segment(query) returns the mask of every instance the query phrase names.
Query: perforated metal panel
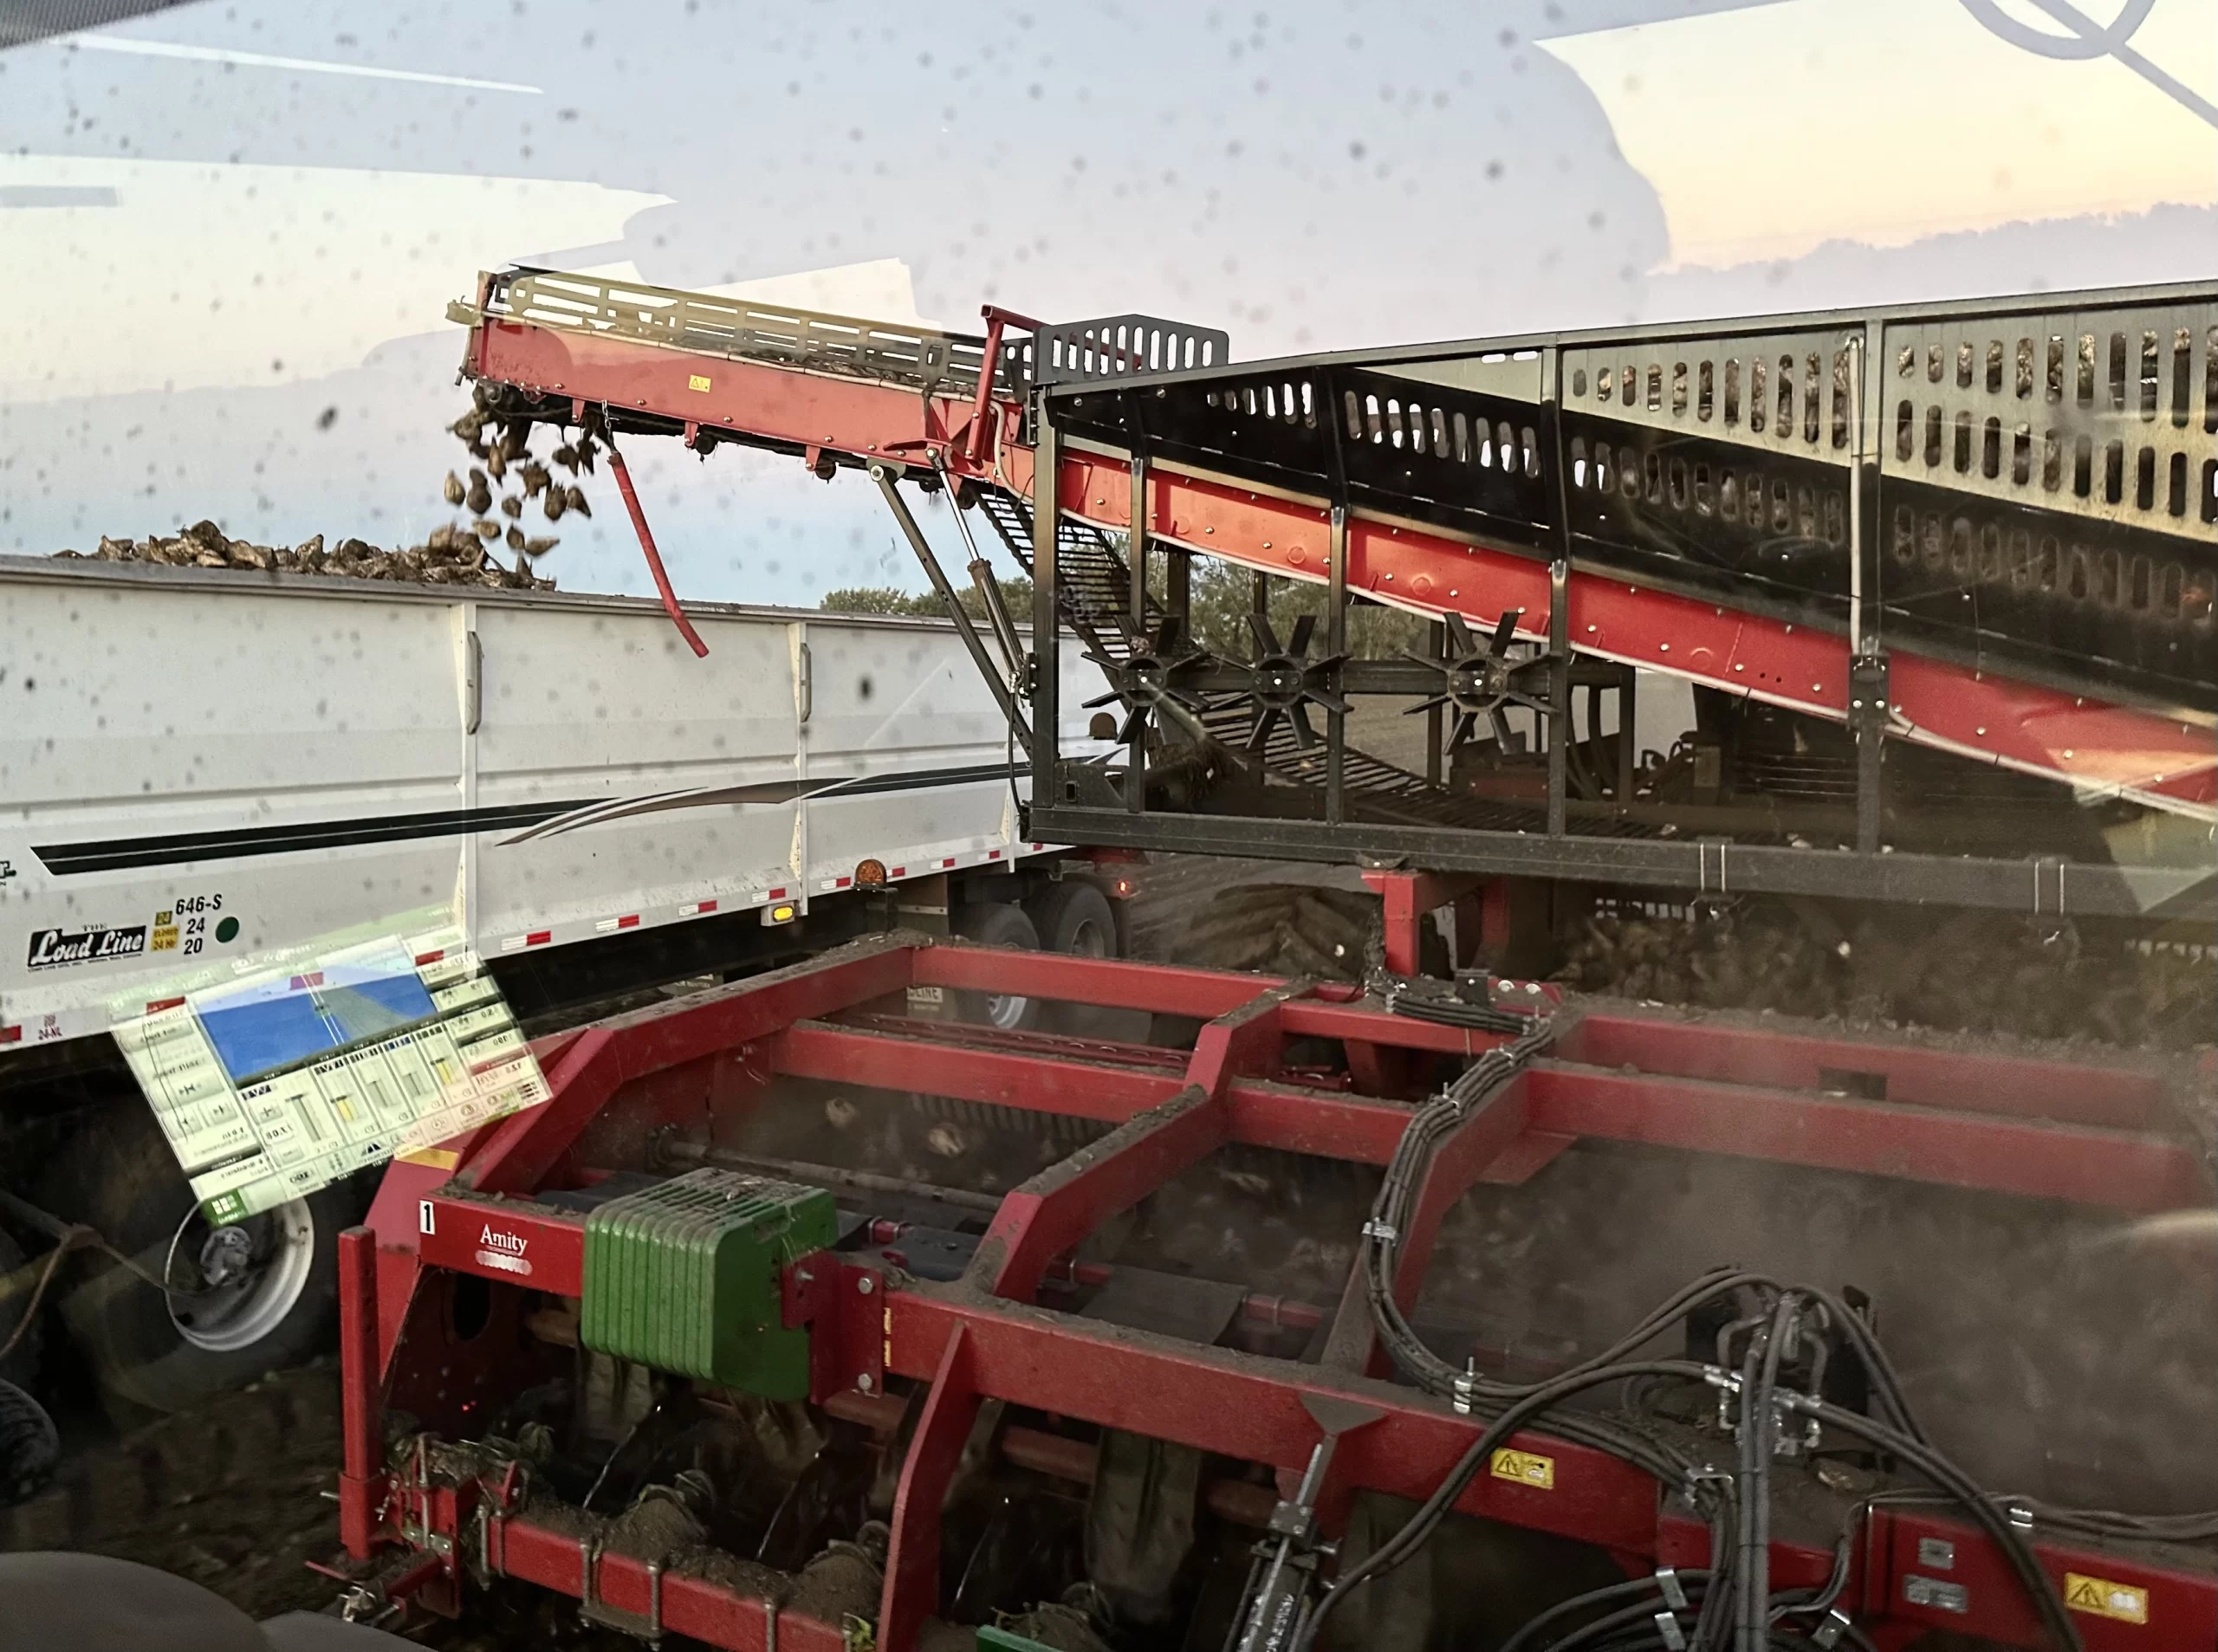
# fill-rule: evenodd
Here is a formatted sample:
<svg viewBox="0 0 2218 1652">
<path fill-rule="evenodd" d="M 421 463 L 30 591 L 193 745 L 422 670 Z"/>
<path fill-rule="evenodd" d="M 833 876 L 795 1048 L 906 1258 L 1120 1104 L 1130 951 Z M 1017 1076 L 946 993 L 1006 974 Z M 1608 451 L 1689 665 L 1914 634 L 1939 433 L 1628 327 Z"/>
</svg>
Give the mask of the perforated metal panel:
<svg viewBox="0 0 2218 1652">
<path fill-rule="evenodd" d="M 1682 340 L 1644 336 L 1619 342 L 1569 347 L 1560 352 L 1560 380 L 1565 409 L 1621 423 L 1847 465 L 1852 460 L 1855 413 L 1847 340 L 1852 329 L 1833 327 L 1709 336 Z"/>
<path fill-rule="evenodd" d="M 1033 372 L 1040 384 L 1049 385 L 1171 372 L 1197 371 L 1222 367 L 1229 358 L 1229 336 L 1222 330 L 1196 327 L 1145 315 L 1128 314 L 1046 327 L 1035 336 Z"/>
<path fill-rule="evenodd" d="M 2088 307 L 2043 314 L 1949 316 L 1890 322 L 1884 330 L 1885 473 L 2063 514 L 2208 542 L 2218 510 L 2218 302 Z"/>
<path fill-rule="evenodd" d="M 1850 487 L 1859 457 L 1865 465 L 1865 622 L 1882 642 L 2072 688 L 2175 706 L 2218 706 L 2218 294 L 2205 287 L 1865 310 L 1326 355 L 1058 392 L 1057 423 L 1070 434 L 1545 554 L 1557 554 L 1786 619 L 1846 630 L 1851 583 Z"/>
</svg>

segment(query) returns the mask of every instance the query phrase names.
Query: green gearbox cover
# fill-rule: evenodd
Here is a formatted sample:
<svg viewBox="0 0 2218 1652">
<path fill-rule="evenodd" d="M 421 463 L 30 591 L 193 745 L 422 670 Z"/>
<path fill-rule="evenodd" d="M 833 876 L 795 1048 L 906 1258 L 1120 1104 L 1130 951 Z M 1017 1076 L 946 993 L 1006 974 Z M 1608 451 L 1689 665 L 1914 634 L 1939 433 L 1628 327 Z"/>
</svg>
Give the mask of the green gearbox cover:
<svg viewBox="0 0 2218 1652">
<path fill-rule="evenodd" d="M 822 1190 L 709 1166 L 604 1203 L 589 1213 L 586 1226 L 580 1337 L 586 1348 L 775 1400 L 806 1398 L 808 1391 L 808 1331 L 781 1325 L 781 1272 L 787 1262 L 834 1243 L 838 1222 L 831 1195 Z"/>
<path fill-rule="evenodd" d="M 976 1633 L 976 1652 L 1053 1652 L 1046 1644 L 998 1627 L 981 1626 Z"/>
</svg>

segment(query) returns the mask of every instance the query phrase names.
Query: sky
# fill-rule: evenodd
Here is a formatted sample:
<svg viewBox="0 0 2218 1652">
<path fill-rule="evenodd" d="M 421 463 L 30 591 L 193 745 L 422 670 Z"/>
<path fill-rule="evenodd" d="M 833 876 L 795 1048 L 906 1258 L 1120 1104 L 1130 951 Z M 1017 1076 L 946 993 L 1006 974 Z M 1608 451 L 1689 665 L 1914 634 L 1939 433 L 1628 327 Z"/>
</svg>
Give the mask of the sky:
<svg viewBox="0 0 2218 1652">
<path fill-rule="evenodd" d="M 665 286 L 745 284 L 792 299 L 802 271 L 821 304 L 973 325 L 982 301 L 1062 319 L 1137 310 L 1227 328 L 1235 357 L 1755 310 L 2208 275 L 2218 228 L 2218 0 L 2079 0 L 2111 35 L 2057 0 L 1489 0 L 1488 4 L 945 4 L 925 29 L 867 4 L 742 5 L 732 0 L 385 6 L 240 0 L 179 7 L 0 52 L 0 551 L 39 554 L 211 518 L 250 540 L 416 540 L 448 515 L 437 488 L 462 450 L 441 429 L 464 405 L 444 302 L 505 262 L 626 269 Z M 921 582 L 864 483 L 820 484 L 789 460 L 640 442 L 632 454 L 659 542 L 687 595 L 807 605 L 834 585 Z M 650 590 L 613 496 L 547 561 L 571 588 Z"/>
</svg>

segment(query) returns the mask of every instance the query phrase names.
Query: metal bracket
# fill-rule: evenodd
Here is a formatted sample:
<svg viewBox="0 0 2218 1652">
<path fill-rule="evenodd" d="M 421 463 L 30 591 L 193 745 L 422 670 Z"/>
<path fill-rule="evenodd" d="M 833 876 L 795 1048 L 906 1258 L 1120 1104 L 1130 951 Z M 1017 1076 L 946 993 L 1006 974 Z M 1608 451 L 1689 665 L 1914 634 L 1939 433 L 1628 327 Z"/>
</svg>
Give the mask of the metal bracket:
<svg viewBox="0 0 2218 1652">
<path fill-rule="evenodd" d="M 2059 857 L 2039 857 L 2032 862 L 2033 882 L 2032 910 L 2034 916 L 2060 916 L 2064 913 L 2065 878 L 2068 862 Z"/>
<path fill-rule="evenodd" d="M 1698 858 L 1698 893 L 1729 893 L 1727 869 L 1727 854 L 1730 840 L 1703 839 L 1696 840 Z M 1713 884 L 1713 851 L 1715 883 Z"/>
<path fill-rule="evenodd" d="M 658 1646 L 664 1631 L 662 1578 L 665 1563 L 659 1557 L 645 1562 L 649 1587 L 649 1608 L 645 1616 L 609 1604 L 597 1595 L 595 1585 L 600 1545 L 596 1536 L 588 1533 L 579 1539 L 582 1570 L 580 1618 L 585 1623 L 614 1629 L 645 1641 L 651 1646 Z"/>
<path fill-rule="evenodd" d="M 1884 802 L 1884 740 L 1888 721 L 1889 688 L 1887 657 L 1876 651 L 1860 654 L 1851 661 L 1848 722 L 1857 743 L 1858 759 L 1856 805 L 1858 851 L 1864 854 L 1879 852 Z"/>
<path fill-rule="evenodd" d="M 902 468 L 891 461 L 873 461 L 869 470 L 897 524 L 914 552 L 1008 725 L 1017 743 L 1029 752 L 1032 748 L 1032 730 L 1017 701 L 1012 696 L 1007 673 L 997 669 L 976 626 L 961 603 L 926 539 L 897 488 Z M 997 626 L 996 636 L 1006 646 L 1014 640 L 1013 628 L 1006 639 L 1001 638 Z M 969 544 L 968 524 L 960 524 Z M 950 508 L 960 513 L 960 507 L 950 499 Z"/>
<path fill-rule="evenodd" d="M 1567 593 L 1570 565 L 1567 556 L 1559 556 L 1550 563 L 1549 651 L 1550 659 L 1546 832 L 1552 839 L 1566 833 L 1569 748 L 1573 735 L 1570 714 L 1571 657 Z"/>
</svg>

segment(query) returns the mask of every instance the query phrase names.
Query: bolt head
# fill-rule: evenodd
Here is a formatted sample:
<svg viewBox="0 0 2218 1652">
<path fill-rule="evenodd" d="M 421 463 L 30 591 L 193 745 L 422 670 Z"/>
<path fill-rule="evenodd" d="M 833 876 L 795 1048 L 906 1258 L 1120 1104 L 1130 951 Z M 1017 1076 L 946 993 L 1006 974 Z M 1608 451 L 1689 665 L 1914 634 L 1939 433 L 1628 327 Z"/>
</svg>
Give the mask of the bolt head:
<svg viewBox="0 0 2218 1652">
<path fill-rule="evenodd" d="M 867 1295 L 872 1292 L 875 1282 L 873 1277 L 865 1273 L 858 1278 L 857 1287 L 859 1294 Z"/>
<path fill-rule="evenodd" d="M 858 1375 L 855 1380 L 855 1386 L 859 1392 L 868 1393 L 873 1390 L 874 1384 L 873 1380 L 870 1373 L 865 1372 Z"/>
</svg>

